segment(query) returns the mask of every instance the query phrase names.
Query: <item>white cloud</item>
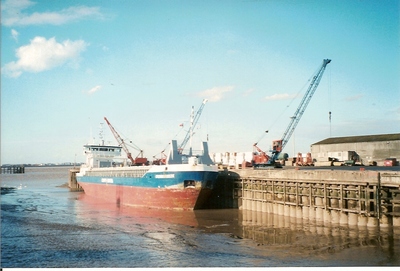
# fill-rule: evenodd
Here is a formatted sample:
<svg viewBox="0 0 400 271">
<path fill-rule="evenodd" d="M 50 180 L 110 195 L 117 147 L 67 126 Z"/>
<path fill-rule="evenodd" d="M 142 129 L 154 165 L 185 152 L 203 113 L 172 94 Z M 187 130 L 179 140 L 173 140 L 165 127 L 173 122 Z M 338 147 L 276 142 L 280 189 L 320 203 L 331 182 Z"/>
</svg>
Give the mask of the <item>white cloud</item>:
<svg viewBox="0 0 400 271">
<path fill-rule="evenodd" d="M 18 38 L 19 34 L 15 29 L 12 29 L 11 32 L 12 38 L 17 42 L 18 42 Z"/>
<path fill-rule="evenodd" d="M 36 3 L 29 1 L 31 0 L 21 0 L 17 1 L 13 0 L 6 0 L 1 4 L 1 8 L 2 12 L 13 13 L 15 13 L 27 8 L 30 6 L 34 5 Z"/>
<path fill-rule="evenodd" d="M 221 100 L 226 93 L 232 91 L 234 87 L 232 86 L 226 86 L 222 87 L 214 87 L 210 89 L 208 89 L 198 93 L 197 96 L 208 99 L 211 102 L 215 102 Z"/>
<path fill-rule="evenodd" d="M 269 96 L 265 97 L 265 100 L 271 101 L 276 100 L 286 100 L 295 98 L 298 95 L 294 94 L 289 94 L 286 93 L 282 94 L 276 94 Z"/>
<path fill-rule="evenodd" d="M 250 89 L 246 90 L 243 94 L 244 97 L 246 97 L 250 95 L 254 92 L 254 89 Z"/>
<path fill-rule="evenodd" d="M 16 0 L 8 0 L 3 3 L 2 8 L 2 24 L 6 26 L 24 25 L 28 25 L 49 24 L 58 25 L 66 23 L 73 21 L 77 21 L 89 17 L 103 17 L 99 10 L 99 7 L 75 6 L 64 9 L 54 12 L 35 12 L 31 14 L 25 13 L 22 11 L 37 3 L 26 0 L 14 1 Z"/>
<path fill-rule="evenodd" d="M 350 96 L 344 99 L 347 101 L 355 101 L 360 99 L 363 98 L 364 95 L 362 94 L 358 94 L 360 95 Z"/>
<path fill-rule="evenodd" d="M 61 43 L 57 43 L 54 37 L 47 40 L 43 37 L 35 37 L 30 44 L 19 47 L 16 51 L 16 57 L 19 59 L 15 62 L 11 62 L 5 65 L 1 70 L 12 77 L 19 77 L 24 71 L 29 72 L 41 72 L 55 67 L 60 66 L 69 61 L 76 60 L 78 59 L 81 52 L 85 50 L 88 44 L 82 40 L 72 41 L 66 40 Z"/>
<path fill-rule="evenodd" d="M 89 90 L 87 93 L 90 95 L 100 90 L 102 87 L 103 86 L 100 85 L 96 86 Z"/>
</svg>

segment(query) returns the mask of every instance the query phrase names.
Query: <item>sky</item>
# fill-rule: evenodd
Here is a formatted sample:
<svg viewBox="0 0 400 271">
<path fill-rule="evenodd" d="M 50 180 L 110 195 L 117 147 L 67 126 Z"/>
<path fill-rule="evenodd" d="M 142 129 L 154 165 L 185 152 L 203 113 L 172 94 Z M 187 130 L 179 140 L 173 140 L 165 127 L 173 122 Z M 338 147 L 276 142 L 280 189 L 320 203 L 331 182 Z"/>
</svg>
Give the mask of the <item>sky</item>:
<svg viewBox="0 0 400 271">
<path fill-rule="evenodd" d="M 191 109 L 199 110 L 203 100 L 208 98 L 195 130 L 192 145 L 194 150 L 199 149 L 201 141 L 208 141 L 210 152 L 252 152 L 254 143 L 267 152 L 275 139 L 281 138 L 309 85 L 312 77 L 322 64 L 323 59 L 331 59 L 319 85 L 291 138 L 284 149 L 290 156 L 298 152 L 309 153 L 311 144 L 332 137 L 400 133 L 400 102 L 399 1 L 339 0 L 268 0 L 264 1 L 152 0 L 67 0 L 63 1 L 43 0 L 1 0 L 1 164 L 84 162 L 83 145 L 104 139 L 107 145 L 117 143 L 104 119 L 106 117 L 126 142 L 133 142 L 128 146 L 135 157 L 141 149 L 150 160 L 154 156 L 158 157 L 172 139 L 182 141 L 189 129 Z"/>
</svg>

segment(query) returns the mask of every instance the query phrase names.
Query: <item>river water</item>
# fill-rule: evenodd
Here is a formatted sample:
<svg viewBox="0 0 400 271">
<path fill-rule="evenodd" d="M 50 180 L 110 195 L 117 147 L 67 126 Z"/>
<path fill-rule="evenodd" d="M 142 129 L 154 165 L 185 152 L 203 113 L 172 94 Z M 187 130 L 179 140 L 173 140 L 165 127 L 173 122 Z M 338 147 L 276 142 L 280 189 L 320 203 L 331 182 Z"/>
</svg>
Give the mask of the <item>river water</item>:
<svg viewBox="0 0 400 271">
<path fill-rule="evenodd" d="M 327 225 L 286 217 L 255 212 L 247 212 L 235 209 L 222 209 L 187 211 L 165 211 L 100 204 L 81 192 L 70 192 L 65 185 L 68 179 L 69 168 L 63 167 L 26 168 L 25 174 L 1 174 L 1 268 L 76 268 L 193 267 L 292 267 L 327 266 L 337 267 L 352 266 L 400 266 L 400 228 L 366 228 Z"/>
</svg>

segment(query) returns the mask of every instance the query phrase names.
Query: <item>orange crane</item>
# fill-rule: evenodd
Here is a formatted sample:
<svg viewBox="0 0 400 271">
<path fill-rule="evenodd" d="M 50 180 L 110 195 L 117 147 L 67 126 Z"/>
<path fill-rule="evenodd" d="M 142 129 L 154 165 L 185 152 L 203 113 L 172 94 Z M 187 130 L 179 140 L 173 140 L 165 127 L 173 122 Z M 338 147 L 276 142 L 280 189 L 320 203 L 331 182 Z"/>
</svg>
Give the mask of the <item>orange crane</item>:
<svg viewBox="0 0 400 271">
<path fill-rule="evenodd" d="M 126 153 L 127 154 L 127 158 L 131 161 L 132 165 L 138 166 L 141 165 L 146 165 L 149 163 L 148 162 L 147 158 L 143 157 L 143 150 L 138 150 L 140 151 L 137 157 L 133 158 L 129 150 L 124 141 L 120 136 L 118 133 L 111 124 L 105 116 L 104 119 L 108 125 L 110 129 L 118 143 L 123 149 Z M 138 156 L 140 155 L 141 157 Z"/>
<path fill-rule="evenodd" d="M 273 154 L 269 156 L 257 146 L 257 142 L 253 146 L 257 151 L 253 152 L 253 159 L 252 163 L 254 168 L 263 167 L 273 166 L 277 166 L 275 162 L 285 146 L 289 140 L 302 116 L 306 108 L 318 86 L 326 67 L 331 61 L 330 59 L 324 59 L 322 64 L 320 68 L 314 76 L 308 88 L 293 117 L 291 117 L 291 121 L 283 135 L 280 140 L 274 140 L 271 152 Z"/>
<path fill-rule="evenodd" d="M 152 164 L 157 165 L 165 165 L 166 163 L 167 156 L 164 151 L 165 151 L 164 149 L 161 153 L 161 158 L 157 158 L 154 156 L 153 155 L 154 161 L 153 159 Z"/>
</svg>

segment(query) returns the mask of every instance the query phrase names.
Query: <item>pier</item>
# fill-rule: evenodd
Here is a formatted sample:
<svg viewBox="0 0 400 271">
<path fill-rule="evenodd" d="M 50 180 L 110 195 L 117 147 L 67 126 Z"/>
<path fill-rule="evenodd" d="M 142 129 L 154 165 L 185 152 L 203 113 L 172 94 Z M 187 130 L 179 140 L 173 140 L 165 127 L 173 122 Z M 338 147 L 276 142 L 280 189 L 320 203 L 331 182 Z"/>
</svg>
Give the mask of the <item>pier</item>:
<svg viewBox="0 0 400 271">
<path fill-rule="evenodd" d="M 1 167 L 1 174 L 21 174 L 25 173 L 25 167 L 23 166 L 18 166 L 12 165 L 14 166 L 7 166 Z"/>
<path fill-rule="evenodd" d="M 340 170 L 305 170 L 287 169 L 275 170 L 233 169 L 220 171 L 219 181 L 230 184 L 232 188 L 231 195 L 225 194 L 225 197 L 231 197 L 231 207 L 264 213 L 306 219 L 318 222 L 336 224 L 366 226 L 400 226 L 400 171 L 366 171 L 360 167 L 360 171 Z"/>
<path fill-rule="evenodd" d="M 78 168 L 72 168 L 74 169 L 70 169 L 69 172 L 68 186 L 71 192 L 72 191 L 83 191 L 82 187 L 78 184 L 76 177 L 76 173 L 77 173 L 81 170 Z"/>
</svg>

